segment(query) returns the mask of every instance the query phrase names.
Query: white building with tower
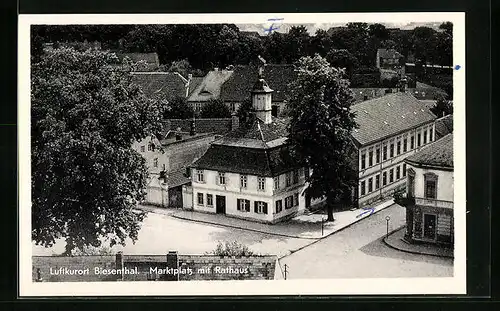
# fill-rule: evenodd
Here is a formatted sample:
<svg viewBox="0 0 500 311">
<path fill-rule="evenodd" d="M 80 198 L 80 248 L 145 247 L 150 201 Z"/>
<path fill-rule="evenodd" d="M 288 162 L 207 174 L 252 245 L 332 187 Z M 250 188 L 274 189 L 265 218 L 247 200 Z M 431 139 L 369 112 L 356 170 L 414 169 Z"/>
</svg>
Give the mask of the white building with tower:
<svg viewBox="0 0 500 311">
<path fill-rule="evenodd" d="M 309 172 L 291 159 L 287 143 L 287 120 L 272 117 L 272 90 L 260 74 L 251 91 L 254 114 L 246 124 L 240 124 L 239 128 L 229 133 L 213 143 L 204 155 L 191 166 L 191 174 L 193 197 L 193 210 L 202 212 L 223 214 L 228 216 L 269 223 L 275 223 L 289 218 L 304 210 L 307 203 L 303 193 L 305 188 L 305 175 Z"/>
</svg>

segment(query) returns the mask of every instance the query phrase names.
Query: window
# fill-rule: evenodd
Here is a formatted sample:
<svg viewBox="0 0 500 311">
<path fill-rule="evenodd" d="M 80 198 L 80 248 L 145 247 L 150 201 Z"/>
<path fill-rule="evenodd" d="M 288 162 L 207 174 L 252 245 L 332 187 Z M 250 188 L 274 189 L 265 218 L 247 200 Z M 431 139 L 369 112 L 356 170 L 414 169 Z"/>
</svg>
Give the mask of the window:
<svg viewBox="0 0 500 311">
<path fill-rule="evenodd" d="M 236 103 L 231 103 L 231 111 L 234 112 L 236 111 Z"/>
<path fill-rule="evenodd" d="M 361 181 L 360 188 L 360 193 L 361 195 L 365 195 L 365 181 Z"/>
<path fill-rule="evenodd" d="M 405 177 L 406 175 L 406 165 L 404 162 L 402 170 L 402 176 Z"/>
<path fill-rule="evenodd" d="M 403 143 L 403 152 L 407 152 L 407 138 L 404 138 Z"/>
<path fill-rule="evenodd" d="M 397 166 L 396 169 L 396 180 L 399 180 L 400 178 L 400 166 Z"/>
<path fill-rule="evenodd" d="M 308 178 L 310 173 L 309 168 L 304 168 L 304 177 L 307 179 Z"/>
<path fill-rule="evenodd" d="M 380 175 L 376 175 L 375 178 L 375 189 L 379 189 L 380 187 Z"/>
<path fill-rule="evenodd" d="M 286 185 L 287 187 L 291 185 L 292 176 L 291 175 L 292 173 L 291 172 L 287 172 L 286 175 Z"/>
<path fill-rule="evenodd" d="M 380 161 L 380 148 L 377 148 L 376 151 L 376 163 L 379 163 Z"/>
<path fill-rule="evenodd" d="M 397 141 L 397 155 L 401 154 L 401 141 Z"/>
<path fill-rule="evenodd" d="M 140 147 L 141 152 L 145 152 L 145 146 L 144 145 Z"/>
<path fill-rule="evenodd" d="M 410 139 L 410 150 L 414 149 L 415 140 L 413 134 Z"/>
<path fill-rule="evenodd" d="M 430 142 L 433 141 L 433 130 L 431 127 L 429 130 L 429 140 Z"/>
<path fill-rule="evenodd" d="M 437 175 L 430 173 L 432 174 L 425 174 L 424 176 L 425 190 L 425 198 L 432 199 L 436 199 L 437 197 L 437 192 L 436 194 L 437 186 Z"/>
<path fill-rule="evenodd" d="M 368 181 L 368 193 L 371 193 L 373 190 L 373 178 L 369 178 Z"/>
<path fill-rule="evenodd" d="M 247 187 L 247 175 L 240 175 L 240 187 L 244 189 L 248 188 Z"/>
<path fill-rule="evenodd" d="M 265 190 L 265 178 L 263 177 L 258 177 L 258 190 L 263 191 Z"/>
<path fill-rule="evenodd" d="M 207 194 L 207 206 L 213 206 L 213 195 L 211 194 Z"/>
<path fill-rule="evenodd" d="M 148 144 L 148 151 L 154 151 L 155 149 L 155 145 L 151 143 L 152 144 Z"/>
<path fill-rule="evenodd" d="M 420 147 L 421 145 L 421 135 L 422 134 L 418 133 L 417 138 L 417 147 Z"/>
<path fill-rule="evenodd" d="M 225 173 L 221 172 L 220 171 L 218 176 L 219 180 L 219 184 L 221 185 L 225 185 L 226 183 Z"/>
<path fill-rule="evenodd" d="M 202 193 L 198 193 L 197 196 L 197 204 L 200 205 L 204 205 L 204 194 Z"/>
<path fill-rule="evenodd" d="M 426 129 L 423 133 L 423 144 L 426 144 L 427 142 L 427 133 Z"/>
<path fill-rule="evenodd" d="M 294 172 L 293 170 L 293 183 L 296 184 L 299 182 L 299 170 L 295 170 Z"/>
<path fill-rule="evenodd" d="M 390 145 L 390 156 L 391 158 L 394 157 L 394 145 L 392 142 Z"/>
<path fill-rule="evenodd" d="M 366 159 L 366 155 L 367 154 L 363 153 L 361 155 L 361 169 L 365 169 L 366 163 L 365 164 Z"/>
<path fill-rule="evenodd" d="M 369 163 L 369 167 L 373 166 L 373 151 L 370 151 L 369 153 L 369 157 L 368 159 Z"/>
<path fill-rule="evenodd" d="M 298 193 L 297 193 L 293 195 L 293 206 L 298 206 L 299 204 L 299 197 Z"/>
<path fill-rule="evenodd" d="M 276 213 L 278 213 L 282 211 L 283 210 L 282 201 L 283 200 L 277 200 L 275 204 L 276 204 Z"/>
<path fill-rule="evenodd" d="M 387 185 L 387 172 L 383 172 L 383 177 L 382 184 L 383 186 Z"/>
<path fill-rule="evenodd" d="M 263 214 L 267 214 L 267 203 L 265 202 L 260 201 L 256 201 L 254 204 L 254 212 L 256 213 Z"/>
<path fill-rule="evenodd" d="M 384 161 L 387 160 L 387 145 L 384 145 L 383 148 L 383 159 Z"/>
<path fill-rule="evenodd" d="M 389 181 L 391 184 L 394 180 L 394 169 L 392 168 L 390 170 L 389 177 Z"/>
<path fill-rule="evenodd" d="M 197 181 L 201 183 L 204 182 L 204 171 L 202 170 L 197 170 Z"/>
<path fill-rule="evenodd" d="M 285 209 L 289 209 L 289 208 L 293 207 L 293 196 L 289 196 L 285 198 Z"/>
<path fill-rule="evenodd" d="M 156 169 L 158 166 L 158 158 L 155 158 L 153 164 L 153 165 Z"/>
<path fill-rule="evenodd" d="M 249 200 L 241 199 L 237 199 L 237 210 L 239 211 L 246 212 L 250 212 L 250 202 Z"/>
<path fill-rule="evenodd" d="M 280 189 L 279 178 L 279 176 L 277 176 L 273 178 L 274 184 L 274 189 L 276 190 Z"/>
</svg>

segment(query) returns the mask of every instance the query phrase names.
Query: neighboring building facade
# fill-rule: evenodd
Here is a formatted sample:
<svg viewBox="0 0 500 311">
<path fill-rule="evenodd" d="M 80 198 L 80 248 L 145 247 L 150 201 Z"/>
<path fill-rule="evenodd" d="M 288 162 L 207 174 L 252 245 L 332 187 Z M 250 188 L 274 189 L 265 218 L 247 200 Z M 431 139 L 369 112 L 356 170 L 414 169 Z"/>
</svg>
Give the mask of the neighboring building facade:
<svg viewBox="0 0 500 311">
<path fill-rule="evenodd" d="M 220 70 L 216 67 L 214 70 L 209 72 L 193 90 L 189 96 L 187 100 L 196 113 L 200 113 L 205 104 L 212 100 L 220 98 L 221 88 L 224 83 L 230 78 L 234 71 L 226 70 Z"/>
<path fill-rule="evenodd" d="M 407 165 L 404 160 L 428 144 L 435 140 L 435 115 L 410 94 L 405 92 L 398 92 L 358 103 L 351 106 L 351 110 L 356 114 L 356 121 L 360 127 L 353 131 L 352 136 L 358 150 L 358 161 L 359 184 L 357 192 L 358 205 L 363 206 L 391 195 L 397 190 L 405 186 Z"/>
<path fill-rule="evenodd" d="M 411 242 L 427 242 L 448 245 L 453 244 L 454 237 L 453 204 L 454 199 L 453 156 L 453 134 L 448 134 L 404 160 L 408 167 L 406 183 L 406 221 L 407 225 L 405 239 Z"/>
<path fill-rule="evenodd" d="M 186 167 L 192 163 L 205 153 L 209 146 L 218 136 L 214 133 L 186 133 L 178 131 L 170 131 L 157 137 L 151 136 L 133 144 L 132 148 L 145 158 L 149 174 L 149 179 L 146 191 L 145 203 L 165 207 L 175 207 L 179 208 L 184 207 L 183 192 L 183 186 L 190 183 L 190 179 L 186 175 Z"/>
<path fill-rule="evenodd" d="M 293 65 L 263 64 L 258 65 L 236 66 L 232 75 L 221 87 L 220 99 L 227 104 L 232 112 L 236 112 L 245 100 L 250 100 L 250 96 L 254 81 L 258 78 L 260 73 L 269 86 L 274 90 L 271 105 L 271 113 L 273 117 L 279 117 L 283 115 L 286 107 L 286 96 L 289 91 L 288 85 L 295 80 L 296 76 Z"/>
<path fill-rule="evenodd" d="M 288 133 L 286 120 L 272 117 L 272 92 L 265 80 L 260 77 L 251 89 L 252 103 L 256 116 L 247 124 L 242 125 L 236 130 L 229 133 L 219 140 L 215 141 L 203 156 L 191 166 L 193 210 L 202 212 L 223 214 L 234 217 L 269 223 L 275 223 L 292 217 L 305 208 L 305 199 L 302 194 L 305 187 L 305 175 L 309 172 L 293 161 L 288 151 L 286 141 Z"/>
</svg>

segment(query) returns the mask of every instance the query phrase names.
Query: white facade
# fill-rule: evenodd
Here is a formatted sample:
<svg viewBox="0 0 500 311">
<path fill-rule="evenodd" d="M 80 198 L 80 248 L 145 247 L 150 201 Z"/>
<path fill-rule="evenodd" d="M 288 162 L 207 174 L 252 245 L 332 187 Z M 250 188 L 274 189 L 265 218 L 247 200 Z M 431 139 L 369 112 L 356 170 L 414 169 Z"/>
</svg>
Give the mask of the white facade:
<svg viewBox="0 0 500 311">
<path fill-rule="evenodd" d="M 404 159 L 421 149 L 422 146 L 426 145 L 435 140 L 435 123 L 433 122 L 412 129 L 405 132 L 359 148 L 358 161 L 359 174 L 358 191 L 358 201 L 360 206 L 368 204 L 377 200 L 385 196 L 391 195 L 394 191 L 405 186 L 407 165 L 404 163 Z"/>
<path fill-rule="evenodd" d="M 227 172 L 219 172 L 211 170 L 202 170 L 192 169 L 193 209 L 197 211 L 211 213 L 219 213 L 234 217 L 254 220 L 262 222 L 274 223 L 295 215 L 305 209 L 305 198 L 303 194 L 305 177 L 303 168 L 274 177 L 263 177 Z M 224 210 L 218 209 L 219 199 L 224 201 Z M 241 202 L 246 199 L 247 204 Z"/>
</svg>

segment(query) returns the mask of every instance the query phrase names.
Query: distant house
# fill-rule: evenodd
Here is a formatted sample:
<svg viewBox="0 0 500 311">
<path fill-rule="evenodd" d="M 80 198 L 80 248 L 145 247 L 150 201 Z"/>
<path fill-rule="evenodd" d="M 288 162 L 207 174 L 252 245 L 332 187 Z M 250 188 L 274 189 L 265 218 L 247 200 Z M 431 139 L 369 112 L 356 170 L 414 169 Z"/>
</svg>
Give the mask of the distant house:
<svg viewBox="0 0 500 311">
<path fill-rule="evenodd" d="M 138 67 L 138 71 L 144 72 L 157 71 L 160 65 L 158 55 L 156 52 L 148 53 L 128 53 L 117 51 L 115 53 L 121 63 L 125 57 L 128 57 L 132 62 L 136 63 L 140 63 Z"/>
<path fill-rule="evenodd" d="M 169 101 L 177 97 L 187 98 L 190 91 L 190 79 L 184 77 L 180 74 L 176 72 L 132 72 L 132 82 L 139 85 L 146 96 L 152 99 Z"/>
<path fill-rule="evenodd" d="M 33 256 L 32 261 L 32 282 L 88 282 L 119 281 L 197 281 L 238 280 L 266 280 L 283 279 L 284 277 L 278 265 L 276 256 L 258 255 L 234 257 L 213 255 L 189 255 L 179 254 L 173 250 L 164 255 L 127 255 L 120 252 L 115 255 L 62 257 L 58 256 Z"/>
<path fill-rule="evenodd" d="M 403 66 L 403 62 L 404 56 L 400 53 L 397 51 L 393 49 L 379 49 L 377 50 L 376 59 L 376 67 L 382 69 L 398 70 L 399 69 Z"/>
<path fill-rule="evenodd" d="M 404 160 L 428 144 L 435 140 L 435 128 L 434 121 L 436 117 L 410 93 L 402 92 L 397 92 L 361 102 L 351 106 L 351 110 L 356 114 L 355 120 L 359 127 L 352 132 L 352 137 L 357 149 L 357 168 L 359 179 L 357 194 L 357 201 L 360 206 L 368 204 L 390 195 L 405 186 L 407 168 Z"/>
<path fill-rule="evenodd" d="M 262 76 L 273 91 L 272 104 L 272 115 L 276 117 L 282 115 L 286 107 L 286 97 L 289 92 L 289 85 L 297 77 L 293 65 L 283 64 L 266 64 L 262 66 L 253 65 L 243 66 L 235 66 L 233 75 L 222 85 L 220 99 L 229 106 L 231 111 L 236 112 L 241 104 L 246 100 L 250 100 L 251 91 L 254 83 L 258 78 L 260 69 L 262 72 Z"/>
<path fill-rule="evenodd" d="M 453 211 L 454 204 L 453 151 L 453 134 L 449 134 L 425 147 L 404 161 L 408 166 L 406 186 L 406 229 L 405 240 L 412 242 L 424 242 L 445 245 L 452 245 L 454 240 Z"/>
<path fill-rule="evenodd" d="M 226 70 L 220 70 L 216 67 L 215 69 L 207 73 L 207 75 L 201 79 L 197 86 L 193 88 L 187 100 L 188 102 L 193 108 L 196 112 L 200 112 L 205 104 L 211 100 L 220 98 L 221 88 L 224 83 L 230 78 L 234 71 Z"/>
</svg>

